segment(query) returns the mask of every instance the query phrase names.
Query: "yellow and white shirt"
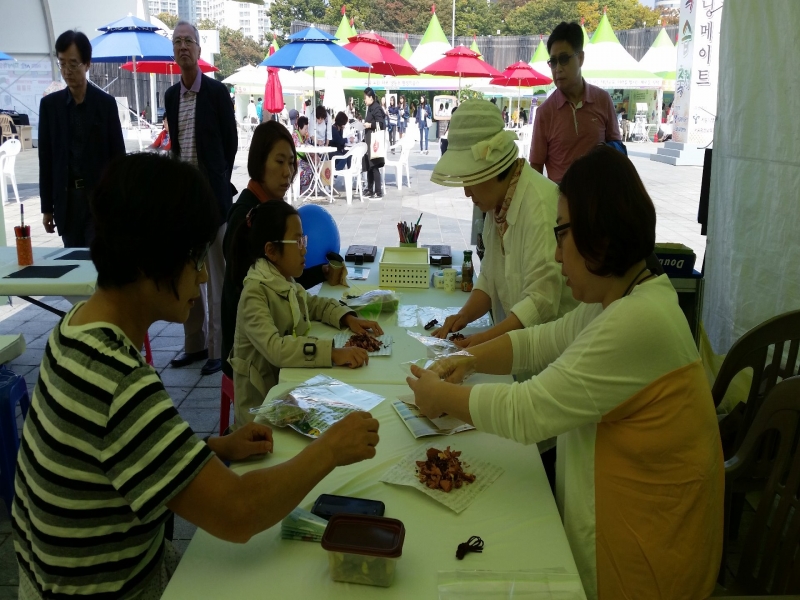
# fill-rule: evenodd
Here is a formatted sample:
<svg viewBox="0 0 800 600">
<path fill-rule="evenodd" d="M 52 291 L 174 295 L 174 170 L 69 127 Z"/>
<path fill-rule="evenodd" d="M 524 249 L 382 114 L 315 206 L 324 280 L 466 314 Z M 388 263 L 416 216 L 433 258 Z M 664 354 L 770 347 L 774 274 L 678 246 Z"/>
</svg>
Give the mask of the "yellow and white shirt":
<svg viewBox="0 0 800 600">
<path fill-rule="evenodd" d="M 707 598 L 713 590 L 722 552 L 724 471 L 722 451 L 712 397 L 694 341 L 667 276 L 661 276 L 637 286 L 630 295 L 612 303 L 604 311 L 600 304 L 582 305 L 555 322 L 511 332 L 514 371 L 533 371 L 539 374 L 522 383 L 475 385 L 470 396 L 470 412 L 477 429 L 528 444 L 558 436 L 557 500 L 570 544 L 588 597 L 606 599 Z"/>
</svg>

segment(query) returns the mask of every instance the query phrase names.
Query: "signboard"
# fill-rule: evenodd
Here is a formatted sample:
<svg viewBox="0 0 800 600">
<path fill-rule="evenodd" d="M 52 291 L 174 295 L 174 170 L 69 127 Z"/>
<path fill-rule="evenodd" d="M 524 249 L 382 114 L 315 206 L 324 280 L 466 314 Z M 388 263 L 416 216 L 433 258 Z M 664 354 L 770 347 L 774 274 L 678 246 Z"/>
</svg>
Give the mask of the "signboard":
<svg viewBox="0 0 800 600">
<path fill-rule="evenodd" d="M 452 110 L 457 104 L 457 100 L 456 96 L 448 95 L 438 95 L 434 97 L 431 105 L 433 110 L 433 119 L 439 121 L 450 121 Z"/>
<path fill-rule="evenodd" d="M 717 106 L 717 93 L 719 70 L 719 46 L 721 17 L 724 0 L 682 0 L 680 15 L 677 51 L 678 55 L 675 84 L 673 140 L 699 147 L 712 146 Z"/>
</svg>

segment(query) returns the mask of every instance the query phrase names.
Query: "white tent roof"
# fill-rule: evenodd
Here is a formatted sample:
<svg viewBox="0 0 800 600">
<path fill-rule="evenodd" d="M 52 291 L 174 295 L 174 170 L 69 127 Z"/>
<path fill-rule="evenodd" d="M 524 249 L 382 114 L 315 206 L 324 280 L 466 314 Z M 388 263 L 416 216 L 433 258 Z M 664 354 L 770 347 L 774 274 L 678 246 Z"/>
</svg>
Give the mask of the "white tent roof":
<svg viewBox="0 0 800 600">
<path fill-rule="evenodd" d="M 666 73 L 675 73 L 677 64 L 677 50 L 670 39 L 665 29 L 662 29 L 651 47 L 639 62 L 639 66 L 644 69 L 658 75 L 662 75 Z"/>
<path fill-rule="evenodd" d="M 267 80 L 268 72 L 266 67 L 246 65 L 227 78 L 222 82 L 231 85 L 235 85 L 237 93 L 263 93 Z M 312 77 L 302 72 L 295 72 L 282 69 L 278 73 L 284 93 L 289 94 L 310 91 L 312 87 Z M 317 83 L 317 89 L 324 89 L 318 78 Z"/>
<path fill-rule="evenodd" d="M 452 49 L 451 45 L 448 41 L 442 29 L 438 19 L 434 13 L 420 43 L 414 51 L 412 55 L 408 60 L 417 70 L 421 70 L 436 61 L 444 57 L 445 52 Z"/>
</svg>

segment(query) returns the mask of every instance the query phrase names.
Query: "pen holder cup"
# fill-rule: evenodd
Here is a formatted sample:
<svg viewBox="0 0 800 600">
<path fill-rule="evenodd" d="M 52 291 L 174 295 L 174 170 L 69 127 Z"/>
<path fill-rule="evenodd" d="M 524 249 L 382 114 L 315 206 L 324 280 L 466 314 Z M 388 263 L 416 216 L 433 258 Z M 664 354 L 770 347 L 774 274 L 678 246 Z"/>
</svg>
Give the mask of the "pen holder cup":
<svg viewBox="0 0 800 600">
<path fill-rule="evenodd" d="M 455 291 L 456 277 L 456 270 L 452 268 L 444 268 L 443 271 L 444 287 L 445 291 L 450 292 Z"/>
<path fill-rule="evenodd" d="M 16 237 L 16 245 L 18 261 L 18 265 L 24 266 L 34 265 L 32 249 L 31 237 Z"/>
<path fill-rule="evenodd" d="M 400 242 L 398 247 L 417 248 L 418 244 L 417 242 L 407 242 L 409 243 L 404 242 Z"/>
</svg>

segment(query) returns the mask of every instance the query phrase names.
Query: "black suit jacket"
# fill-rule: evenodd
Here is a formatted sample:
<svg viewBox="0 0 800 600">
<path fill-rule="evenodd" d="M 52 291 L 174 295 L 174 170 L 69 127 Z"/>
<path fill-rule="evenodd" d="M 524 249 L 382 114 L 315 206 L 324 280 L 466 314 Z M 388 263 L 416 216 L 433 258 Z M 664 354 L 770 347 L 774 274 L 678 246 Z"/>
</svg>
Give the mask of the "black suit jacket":
<svg viewBox="0 0 800 600">
<path fill-rule="evenodd" d="M 223 84 L 203 74 L 196 102 L 195 129 L 197 158 L 200 170 L 206 177 L 217 200 L 219 211 L 219 225 L 225 223 L 226 217 L 232 204 L 232 197 L 235 191 L 231 184 L 231 178 L 235 157 L 238 147 L 238 137 L 234 112 L 227 87 Z M 165 105 L 167 118 L 170 125 L 171 152 L 180 157 L 179 105 L 180 101 L 180 82 L 168 88 L 165 94 Z"/>
<path fill-rule="evenodd" d="M 39 165 L 39 182 L 42 213 L 52 213 L 60 234 L 64 234 L 67 211 L 67 189 L 69 173 L 69 115 L 68 110 L 69 90 L 65 89 L 42 97 L 39 110 L 39 134 L 38 143 Z M 125 155 L 125 146 L 115 99 L 111 96 L 89 83 L 84 101 L 92 114 L 88 116 L 90 127 L 86 146 L 83 152 L 83 177 L 87 191 L 91 192 L 99 181 L 107 165 L 116 157 Z"/>
</svg>

